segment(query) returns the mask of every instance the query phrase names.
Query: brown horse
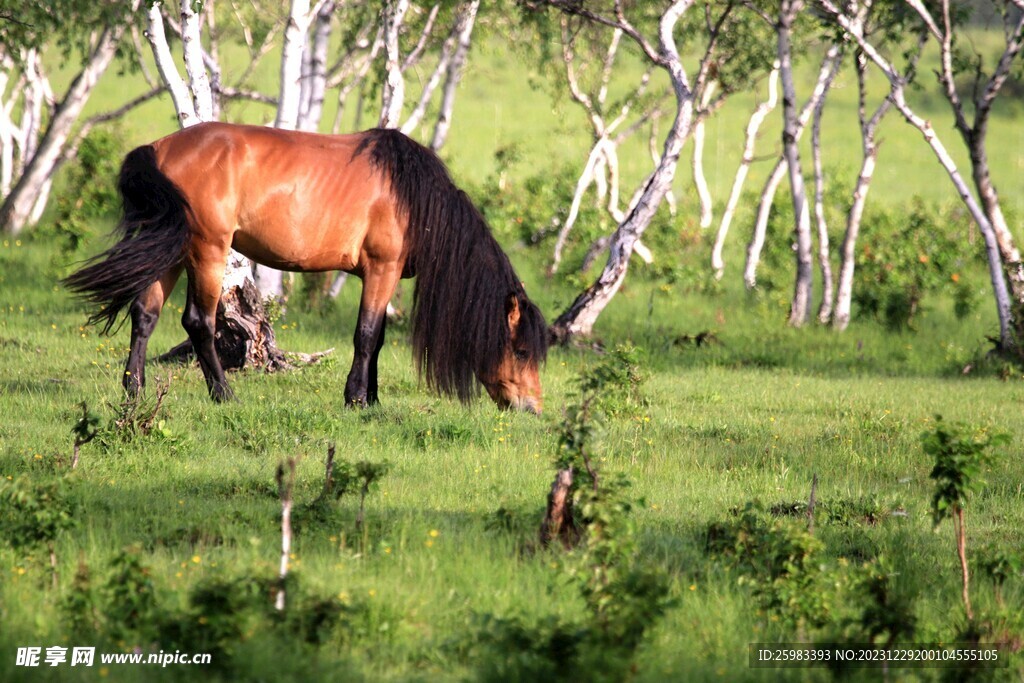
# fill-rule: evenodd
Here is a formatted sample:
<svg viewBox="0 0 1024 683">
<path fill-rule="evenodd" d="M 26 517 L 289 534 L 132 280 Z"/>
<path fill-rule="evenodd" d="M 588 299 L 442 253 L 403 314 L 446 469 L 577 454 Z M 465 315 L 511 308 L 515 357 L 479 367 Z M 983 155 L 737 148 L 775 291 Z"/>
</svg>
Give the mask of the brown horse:
<svg viewBox="0 0 1024 683">
<path fill-rule="evenodd" d="M 101 308 L 90 319 L 108 333 L 127 308 L 132 322 L 131 348 L 124 377 L 124 388 L 134 395 L 144 383 L 145 348 L 163 307 L 183 269 L 188 275 L 187 302 L 182 319 L 214 400 L 233 396 L 214 348 L 214 324 L 229 250 L 233 248 L 259 263 L 290 271 L 344 270 L 363 279 L 352 367 L 345 388 L 346 404 L 365 405 L 377 402 L 377 359 L 384 340 L 385 310 L 400 278 L 416 277 L 412 319 L 412 343 L 418 369 L 433 389 L 466 401 L 478 393 L 477 379 L 499 406 L 540 412 L 542 405 L 538 368 L 547 351 L 547 328 L 540 310 L 527 298 L 522 285 L 479 212 L 451 180 L 443 164 L 434 153 L 395 130 L 377 129 L 350 135 L 332 136 L 222 123 L 204 123 L 180 131 L 128 153 L 118 180 L 124 208 L 119 241 L 65 281 L 70 288 Z"/>
</svg>

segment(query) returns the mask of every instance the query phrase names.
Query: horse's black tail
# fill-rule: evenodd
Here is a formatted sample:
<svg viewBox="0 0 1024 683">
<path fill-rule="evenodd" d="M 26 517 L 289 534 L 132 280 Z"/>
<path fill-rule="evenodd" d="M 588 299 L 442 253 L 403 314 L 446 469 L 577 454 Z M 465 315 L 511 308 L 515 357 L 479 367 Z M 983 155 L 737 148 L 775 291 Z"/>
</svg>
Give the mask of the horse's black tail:
<svg viewBox="0 0 1024 683">
<path fill-rule="evenodd" d="M 103 323 L 103 334 L 109 333 L 120 315 L 141 294 L 169 270 L 182 262 L 189 239 L 189 219 L 191 209 L 181 190 L 158 169 L 154 147 L 147 145 L 135 149 L 127 155 L 122 165 L 118 183 L 123 205 L 123 216 L 115 232 L 120 235 L 118 242 L 104 252 L 90 259 L 85 267 L 72 274 L 63 281 L 66 286 L 100 309 L 89 318 L 89 324 Z"/>
</svg>

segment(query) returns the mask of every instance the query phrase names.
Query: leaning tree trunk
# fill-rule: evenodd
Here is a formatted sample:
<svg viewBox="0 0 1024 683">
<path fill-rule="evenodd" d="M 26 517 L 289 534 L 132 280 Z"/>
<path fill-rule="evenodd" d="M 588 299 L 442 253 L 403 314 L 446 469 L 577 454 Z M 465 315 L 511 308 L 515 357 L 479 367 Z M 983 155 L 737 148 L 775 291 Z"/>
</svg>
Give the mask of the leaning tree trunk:
<svg viewBox="0 0 1024 683">
<path fill-rule="evenodd" d="M 453 115 L 456 90 L 461 79 L 471 43 L 471 38 L 480 4 L 480 0 L 472 0 L 463 7 L 460 13 L 458 21 L 459 30 L 458 39 L 453 56 L 448 64 L 445 84 L 442 94 L 442 100 L 430 146 L 432 150 L 439 151 L 446 142 L 451 125 Z"/>
<path fill-rule="evenodd" d="M 121 24 L 114 27 L 108 27 L 101 33 L 82 70 L 71 84 L 63 101 L 58 105 L 41 141 L 25 167 L 13 189 L 0 207 L 0 232 L 18 233 L 27 226 L 41 196 L 63 158 L 63 149 L 71 135 L 72 129 L 100 77 L 113 58 L 125 26 Z"/>
<path fill-rule="evenodd" d="M 557 318 L 551 327 L 552 337 L 563 342 L 573 336 L 590 334 L 599 315 L 618 291 L 625 278 L 630 258 L 638 241 L 653 218 L 657 209 L 671 188 L 683 146 L 692 131 L 694 108 L 694 97 L 673 36 L 675 26 L 682 14 L 693 4 L 692 0 L 677 0 L 662 16 L 659 27 L 659 52 L 656 63 L 668 72 L 677 101 L 677 113 L 672 126 L 665 139 L 664 150 L 657 168 L 648 180 L 638 201 L 612 236 L 607 263 L 598 280 L 579 295 L 570 307 Z"/>
<path fill-rule="evenodd" d="M 890 100 L 906 121 L 920 132 L 949 178 L 981 232 L 985 243 L 986 256 L 1000 327 L 1000 345 L 1005 351 L 1017 347 L 1017 337 L 1012 325 L 1012 302 L 996 233 L 981 204 L 976 200 L 953 159 L 939 138 L 930 121 L 918 115 L 905 100 L 905 78 L 874 46 L 865 39 L 855 22 L 830 0 L 819 0 L 820 4 L 858 45 L 865 55 L 875 63 L 890 82 Z"/>
<path fill-rule="evenodd" d="M 994 233 L 1012 297 L 1012 315 L 1018 353 L 1021 346 L 1020 337 L 1024 323 L 1024 267 L 1001 208 L 997 191 L 991 179 L 986 143 L 988 123 L 992 108 L 1003 86 L 1013 71 L 1014 65 L 1024 46 L 1024 8 L 1018 0 L 1012 0 L 1017 7 L 1016 13 L 1009 11 L 1004 14 L 1004 32 L 1005 48 L 992 73 L 982 87 L 983 74 L 980 65 L 975 75 L 973 104 L 974 114 L 973 124 L 968 122 L 967 111 L 957 90 L 953 25 L 949 0 L 944 0 L 940 3 L 942 27 L 937 24 L 926 6 L 919 0 L 908 0 L 908 4 L 920 15 L 932 34 L 939 40 L 941 69 L 939 79 L 955 117 L 956 126 L 969 152 L 973 179 L 978 199 Z"/>
<path fill-rule="evenodd" d="M 1002 210 L 996 189 L 991 180 L 985 145 L 986 129 L 984 123 L 980 126 L 976 125 L 974 133 L 971 138 L 970 156 L 972 165 L 972 175 L 982 207 L 992 226 L 1011 295 L 1011 314 L 1014 344 L 1002 344 L 1008 351 L 1011 345 L 1018 354 L 1024 353 L 1024 265 Z"/>
</svg>

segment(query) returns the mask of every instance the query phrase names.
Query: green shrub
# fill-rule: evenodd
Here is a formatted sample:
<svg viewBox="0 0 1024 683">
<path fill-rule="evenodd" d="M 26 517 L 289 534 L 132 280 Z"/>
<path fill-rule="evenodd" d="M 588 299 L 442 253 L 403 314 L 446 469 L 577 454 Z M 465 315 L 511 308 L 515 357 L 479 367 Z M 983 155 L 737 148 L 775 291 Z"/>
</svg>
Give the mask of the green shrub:
<svg viewBox="0 0 1024 683">
<path fill-rule="evenodd" d="M 968 284 L 969 278 L 964 272 L 975 256 L 965 236 L 969 228 L 964 219 L 949 211 L 938 211 L 916 198 L 909 211 L 877 208 L 871 208 L 865 214 L 859 243 L 853 298 L 858 307 L 858 315 L 877 319 L 893 330 L 911 327 L 926 300 L 942 291 L 954 296 L 956 316 L 963 318 L 972 312 L 977 301 Z"/>
</svg>

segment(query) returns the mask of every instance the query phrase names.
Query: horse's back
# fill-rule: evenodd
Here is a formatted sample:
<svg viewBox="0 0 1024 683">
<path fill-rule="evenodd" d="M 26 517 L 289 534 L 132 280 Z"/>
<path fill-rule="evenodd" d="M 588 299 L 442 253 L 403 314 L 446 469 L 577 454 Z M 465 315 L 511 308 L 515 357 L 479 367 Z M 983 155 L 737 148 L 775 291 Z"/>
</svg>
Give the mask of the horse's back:
<svg viewBox="0 0 1024 683">
<path fill-rule="evenodd" d="M 253 126 L 208 122 L 179 131 L 154 143 L 160 169 L 183 190 L 195 215 L 194 231 L 202 242 L 227 243 L 258 262 L 290 271 L 343 270 L 362 273 L 369 261 L 402 259 L 402 237 L 404 232 L 388 183 L 366 154 L 358 153 L 364 134 L 333 136 Z"/>
</svg>

